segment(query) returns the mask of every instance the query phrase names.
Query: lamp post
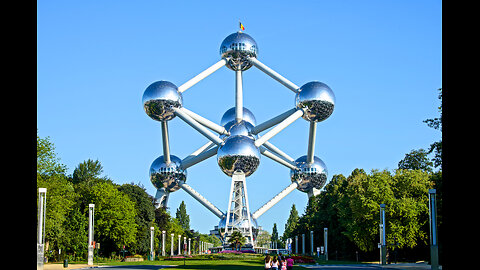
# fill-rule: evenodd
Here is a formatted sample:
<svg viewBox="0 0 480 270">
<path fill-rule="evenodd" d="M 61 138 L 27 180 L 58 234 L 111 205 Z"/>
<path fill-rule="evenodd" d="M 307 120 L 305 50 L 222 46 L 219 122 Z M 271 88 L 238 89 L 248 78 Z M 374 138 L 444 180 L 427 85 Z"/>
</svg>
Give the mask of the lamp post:
<svg viewBox="0 0 480 270">
<path fill-rule="evenodd" d="M 434 270 L 438 270 L 439 268 L 438 259 L 438 255 L 437 232 L 437 228 L 436 193 L 436 189 L 430 189 L 429 192 L 429 216 L 430 238 L 430 245 L 431 265 L 431 269 Z"/>
<path fill-rule="evenodd" d="M 380 204 L 380 226 L 379 224 L 380 230 L 380 263 L 383 265 L 387 264 L 386 263 L 386 246 L 385 227 L 385 204 Z"/>
<path fill-rule="evenodd" d="M 38 188 L 38 221 L 37 226 L 38 230 L 37 239 L 37 270 L 44 270 L 44 255 L 45 233 L 45 224 L 46 202 L 46 196 L 47 188 Z"/>
<path fill-rule="evenodd" d="M 154 227 L 150 227 L 150 237 L 151 235 L 150 244 L 150 261 L 153 261 L 154 259 Z"/>
<path fill-rule="evenodd" d="M 191 238 L 188 238 L 188 255 L 191 255 Z"/>
<path fill-rule="evenodd" d="M 165 235 L 166 231 L 162 231 L 162 256 L 165 256 Z"/>
<path fill-rule="evenodd" d="M 181 235 L 178 235 L 178 255 L 181 255 L 181 242 L 180 244 L 181 239 Z"/>
<path fill-rule="evenodd" d="M 174 233 L 171 233 L 171 256 L 175 255 L 174 254 Z"/>
<path fill-rule="evenodd" d="M 302 254 L 305 254 L 305 234 L 302 234 Z"/>
<path fill-rule="evenodd" d="M 296 235 L 295 238 L 295 254 L 298 254 L 298 235 Z"/>
<path fill-rule="evenodd" d="M 324 228 L 324 246 L 325 258 L 327 262 L 328 260 L 328 228 Z"/>
<path fill-rule="evenodd" d="M 88 239 L 88 258 L 87 265 L 93 265 L 93 254 L 94 248 L 93 244 L 94 240 L 94 212 L 95 204 L 89 204 L 89 220 Z"/>
<path fill-rule="evenodd" d="M 314 243 L 313 245 L 314 241 L 313 236 L 313 231 L 310 231 L 310 247 L 311 255 L 314 255 Z"/>
</svg>

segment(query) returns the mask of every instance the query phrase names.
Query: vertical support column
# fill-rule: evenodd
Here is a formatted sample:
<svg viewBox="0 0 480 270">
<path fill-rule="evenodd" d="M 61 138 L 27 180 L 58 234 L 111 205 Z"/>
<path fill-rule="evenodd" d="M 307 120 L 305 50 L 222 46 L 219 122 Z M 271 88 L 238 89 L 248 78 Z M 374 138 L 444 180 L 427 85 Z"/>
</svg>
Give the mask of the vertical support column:
<svg viewBox="0 0 480 270">
<path fill-rule="evenodd" d="M 305 234 L 302 234 L 302 254 L 305 254 Z"/>
<path fill-rule="evenodd" d="M 188 255 L 191 255 L 191 238 L 189 238 L 188 241 Z"/>
<path fill-rule="evenodd" d="M 183 244 L 184 250 L 183 254 L 186 255 L 187 255 L 187 248 L 186 239 L 187 239 L 185 235 L 184 238 L 184 243 Z"/>
<path fill-rule="evenodd" d="M 307 154 L 307 163 L 311 164 L 314 160 L 314 156 L 315 142 L 316 131 L 317 123 L 315 122 L 310 122 L 309 132 L 309 136 Z"/>
<path fill-rule="evenodd" d="M 430 189 L 429 192 L 429 216 L 430 238 L 430 253 L 431 257 L 430 259 L 431 269 L 434 270 L 438 270 L 439 268 L 438 248 L 437 239 L 437 221 L 436 198 L 436 189 Z"/>
<path fill-rule="evenodd" d="M 178 235 L 178 254 L 176 255 L 181 255 L 181 235 Z"/>
<path fill-rule="evenodd" d="M 47 188 L 39 188 L 38 191 L 38 219 L 37 227 L 38 231 L 37 236 L 37 270 L 44 270 L 44 256 L 45 234 L 45 225 L 46 203 L 46 196 Z"/>
<path fill-rule="evenodd" d="M 93 247 L 94 235 L 94 210 L 95 204 L 89 204 L 89 220 L 88 239 L 88 256 L 87 265 L 93 265 L 93 253 L 94 245 Z"/>
<path fill-rule="evenodd" d="M 150 244 L 150 261 L 153 261 L 154 259 L 154 227 L 150 227 L 150 237 L 151 235 Z"/>
<path fill-rule="evenodd" d="M 172 233 L 171 236 L 171 256 L 174 256 L 174 233 Z"/>
<path fill-rule="evenodd" d="M 236 114 L 235 115 L 235 119 L 237 123 L 243 120 L 243 95 L 242 76 L 242 72 L 241 70 L 237 70 L 235 71 L 236 75 L 236 83 L 235 102 L 235 110 Z"/>
<path fill-rule="evenodd" d="M 165 256 L 165 235 L 166 231 L 162 231 L 162 256 Z"/>
<path fill-rule="evenodd" d="M 327 262 L 328 260 L 328 228 L 324 228 L 324 246 L 325 258 Z"/>
<path fill-rule="evenodd" d="M 310 248 L 311 254 L 312 256 L 316 255 L 314 253 L 314 246 L 313 231 L 310 231 Z"/>
<path fill-rule="evenodd" d="M 295 254 L 298 254 L 298 235 L 296 235 L 295 238 Z"/>
<path fill-rule="evenodd" d="M 161 121 L 162 131 L 162 138 L 163 152 L 164 160 L 167 165 L 171 162 L 170 157 L 169 141 L 168 130 L 168 126 L 167 121 Z"/>
<path fill-rule="evenodd" d="M 386 265 L 386 248 L 385 229 L 385 204 L 380 204 L 380 251 L 380 264 L 385 265 Z"/>
</svg>

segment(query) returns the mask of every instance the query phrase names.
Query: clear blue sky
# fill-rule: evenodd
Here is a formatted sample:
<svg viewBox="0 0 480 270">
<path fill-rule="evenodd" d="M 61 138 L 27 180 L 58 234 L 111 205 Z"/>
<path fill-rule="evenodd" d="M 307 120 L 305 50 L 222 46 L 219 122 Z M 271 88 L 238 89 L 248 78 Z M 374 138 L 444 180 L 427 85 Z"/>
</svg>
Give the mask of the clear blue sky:
<svg viewBox="0 0 480 270">
<path fill-rule="evenodd" d="M 414 149 L 425 148 L 441 138 L 441 133 L 422 123 L 424 119 L 438 117 L 438 88 L 442 87 L 442 32 L 441 1 L 137 1 L 45 1 L 37 1 L 37 126 L 40 137 L 50 136 L 62 163 L 66 165 L 70 175 L 78 164 L 87 159 L 98 159 L 104 167 L 104 174 L 119 184 L 135 182 L 143 184 L 152 197 L 156 192 L 148 177 L 149 166 L 162 152 L 160 123 L 149 118 L 143 110 L 141 100 L 147 86 L 156 80 L 168 80 L 179 86 L 219 60 L 219 45 L 225 37 L 238 30 L 238 20 L 242 21 L 246 32 L 256 40 L 259 50 L 258 59 L 299 86 L 315 79 L 328 84 L 337 96 L 335 110 L 330 118 L 318 124 L 315 154 L 327 164 L 330 179 L 335 174 L 349 175 L 354 168 L 394 170 L 404 155 Z M 234 105 L 235 73 L 224 67 L 183 93 L 184 107 L 218 123 L 225 111 Z M 257 69 L 252 68 L 244 73 L 244 105 L 252 111 L 260 123 L 293 107 L 295 94 Z M 247 179 L 251 210 L 255 211 L 290 183 L 289 169 L 262 156 L 259 169 Z M 215 156 L 206 161 L 188 169 L 187 183 L 222 210 L 226 211 L 230 179 L 219 170 Z M 208 141 L 180 119 L 169 121 L 171 153 L 182 159 Z M 219 220 L 183 190 L 170 194 L 169 207 L 173 215 L 183 199 L 186 203 L 192 228 L 207 234 Z M 307 154 L 308 122 L 300 118 L 270 141 L 294 158 Z M 270 233 L 275 222 L 281 235 L 293 203 L 302 214 L 307 203 L 307 194 L 295 190 L 257 220 Z"/>
</svg>

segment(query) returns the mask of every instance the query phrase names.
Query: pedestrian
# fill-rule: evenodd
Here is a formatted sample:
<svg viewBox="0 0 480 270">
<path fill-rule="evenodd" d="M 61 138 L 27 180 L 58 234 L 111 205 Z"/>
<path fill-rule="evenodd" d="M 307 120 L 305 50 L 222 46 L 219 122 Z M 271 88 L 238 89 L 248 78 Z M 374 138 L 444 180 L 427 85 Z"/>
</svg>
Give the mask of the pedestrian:
<svg viewBox="0 0 480 270">
<path fill-rule="evenodd" d="M 271 267 L 271 258 L 267 253 L 267 257 L 266 255 L 264 262 L 265 260 L 265 264 L 264 269 L 270 269 Z"/>
<path fill-rule="evenodd" d="M 286 260 L 283 260 L 281 266 L 281 270 L 287 270 Z"/>
<path fill-rule="evenodd" d="M 286 261 L 287 270 L 292 270 L 293 268 L 294 260 L 289 256 Z"/>
<path fill-rule="evenodd" d="M 278 270 L 279 262 L 276 255 L 275 257 L 274 255 L 274 257 L 271 264 L 271 268 L 274 270 Z"/>
<path fill-rule="evenodd" d="M 280 251 L 279 253 L 278 259 L 279 263 L 279 268 L 281 269 L 282 268 L 284 257 L 283 259 L 282 254 Z"/>
</svg>

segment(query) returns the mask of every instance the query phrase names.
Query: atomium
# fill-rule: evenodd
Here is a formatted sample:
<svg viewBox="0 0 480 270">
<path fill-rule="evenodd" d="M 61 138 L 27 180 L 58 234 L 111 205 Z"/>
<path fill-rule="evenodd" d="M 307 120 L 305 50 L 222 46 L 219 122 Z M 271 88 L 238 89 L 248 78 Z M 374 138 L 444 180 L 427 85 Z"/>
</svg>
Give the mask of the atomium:
<svg viewBox="0 0 480 270">
<path fill-rule="evenodd" d="M 164 188 L 169 192 L 173 192 L 180 189 L 179 182 L 180 181 L 186 182 L 187 171 L 181 168 L 181 160 L 177 157 L 173 155 L 170 155 L 170 159 L 171 161 L 167 164 L 164 159 L 164 156 L 161 156 L 154 160 L 150 167 L 150 181 L 157 189 Z"/>
<path fill-rule="evenodd" d="M 322 160 L 318 157 L 314 157 L 313 163 L 308 163 L 306 154 L 297 159 L 295 162 L 299 170 L 291 170 L 290 174 L 292 183 L 293 182 L 301 180 L 301 184 L 296 188 L 303 192 L 309 192 L 313 188 L 320 189 L 326 184 L 328 173 L 326 166 Z"/>
<path fill-rule="evenodd" d="M 180 86 L 167 81 L 157 81 L 149 85 L 144 92 L 142 99 L 143 108 L 149 117 L 161 123 L 163 151 L 163 155 L 154 160 L 150 167 L 150 180 L 157 190 L 157 207 L 167 207 L 169 193 L 182 189 L 194 198 L 220 219 L 215 233 L 226 245 L 229 235 L 235 230 L 239 230 L 247 239 L 247 247 L 254 247 L 259 229 L 257 219 L 295 189 L 307 193 L 309 197 L 324 187 L 327 182 L 328 174 L 326 165 L 314 152 L 317 123 L 324 121 L 332 115 L 335 105 L 335 95 L 329 86 L 322 82 L 316 81 L 306 82 L 301 88 L 258 60 L 258 45 L 250 35 L 239 31 L 229 35 L 221 42 L 220 49 L 221 59 L 217 62 Z M 222 116 L 219 125 L 184 107 L 182 93 L 224 66 L 235 72 L 235 106 L 227 110 Z M 295 93 L 295 106 L 259 124 L 251 111 L 243 106 L 243 72 L 255 67 Z M 246 179 L 259 169 L 262 155 L 290 169 L 290 184 L 256 211 L 251 213 L 247 192 Z M 229 197 L 227 211 L 223 212 L 186 183 L 187 169 L 213 156 L 217 156 L 217 163 L 221 171 L 231 179 L 230 192 L 225 191 Z M 182 159 L 170 153 L 168 122 L 177 116 L 210 141 Z M 309 122 L 308 152 L 296 160 L 269 141 L 300 117 Z M 292 138 L 292 143 L 297 143 L 298 139 Z"/>
</svg>

